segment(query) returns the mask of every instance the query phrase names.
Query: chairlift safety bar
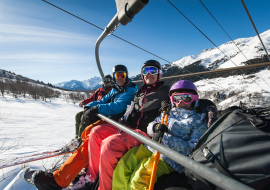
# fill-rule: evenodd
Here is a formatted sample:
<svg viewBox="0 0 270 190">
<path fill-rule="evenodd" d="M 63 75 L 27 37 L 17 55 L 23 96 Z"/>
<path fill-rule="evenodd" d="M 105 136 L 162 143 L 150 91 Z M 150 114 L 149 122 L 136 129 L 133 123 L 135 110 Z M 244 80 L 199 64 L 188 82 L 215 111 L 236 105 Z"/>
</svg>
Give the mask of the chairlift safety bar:
<svg viewBox="0 0 270 190">
<path fill-rule="evenodd" d="M 116 127 L 132 136 L 143 143 L 148 145 L 149 146 L 150 146 L 161 153 L 165 155 L 169 158 L 173 160 L 192 171 L 201 176 L 205 179 L 219 187 L 223 189 L 238 190 L 252 190 L 252 188 L 241 183 L 220 173 L 191 159 L 177 152 L 146 137 L 138 133 L 119 123 L 101 114 L 97 114 L 97 117 L 98 116 Z"/>
</svg>

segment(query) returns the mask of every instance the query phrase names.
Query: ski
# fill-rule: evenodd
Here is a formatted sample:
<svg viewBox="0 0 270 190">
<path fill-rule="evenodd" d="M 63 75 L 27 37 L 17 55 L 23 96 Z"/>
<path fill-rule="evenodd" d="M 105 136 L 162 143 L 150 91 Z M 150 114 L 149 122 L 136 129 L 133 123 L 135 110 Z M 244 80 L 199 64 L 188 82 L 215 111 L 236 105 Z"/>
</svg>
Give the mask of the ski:
<svg viewBox="0 0 270 190">
<path fill-rule="evenodd" d="M 81 145 L 82 141 L 75 138 L 76 139 L 72 139 L 68 144 L 66 144 L 63 148 L 51 151 L 42 152 L 20 157 L 16 157 L 3 159 L 0 159 L 0 169 L 27 163 L 40 160 L 54 157 L 68 154 L 72 153 Z"/>
<path fill-rule="evenodd" d="M 57 150 L 51 151 L 49 151 L 38 153 L 33 154 L 25 156 L 19 157 L 8 158 L 4 159 L 0 159 L 0 169 L 6 168 L 9 167 L 18 165 L 27 163 L 44 159 L 50 158 L 67 154 L 73 153 L 75 151 L 70 151 L 64 148 L 62 148 Z"/>
</svg>

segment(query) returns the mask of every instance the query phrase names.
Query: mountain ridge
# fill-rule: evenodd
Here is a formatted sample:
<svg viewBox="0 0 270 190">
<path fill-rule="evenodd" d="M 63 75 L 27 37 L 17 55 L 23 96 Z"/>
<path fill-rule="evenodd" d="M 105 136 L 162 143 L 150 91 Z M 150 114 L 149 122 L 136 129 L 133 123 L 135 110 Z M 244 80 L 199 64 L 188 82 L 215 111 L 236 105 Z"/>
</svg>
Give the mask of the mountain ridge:
<svg viewBox="0 0 270 190">
<path fill-rule="evenodd" d="M 249 60 L 255 59 L 260 57 L 264 60 L 263 56 L 266 55 L 257 35 L 252 37 L 242 38 L 235 39 L 234 41 L 229 41 L 217 47 L 202 50 L 199 54 L 195 55 L 189 55 L 182 58 L 171 63 L 162 65 L 163 77 L 174 76 L 174 75 L 185 74 L 191 72 L 195 72 L 206 71 L 216 69 L 226 68 L 239 66 L 243 66 Z M 55 86 L 72 90 L 77 90 L 75 89 L 84 90 L 92 90 L 98 88 L 102 85 L 101 78 L 95 76 L 95 77 L 82 81 L 73 80 L 60 83 L 56 84 Z M 267 30 L 260 35 L 267 49 L 270 50 L 270 30 Z M 139 74 L 132 77 L 134 81 L 141 80 L 141 75 Z"/>
</svg>

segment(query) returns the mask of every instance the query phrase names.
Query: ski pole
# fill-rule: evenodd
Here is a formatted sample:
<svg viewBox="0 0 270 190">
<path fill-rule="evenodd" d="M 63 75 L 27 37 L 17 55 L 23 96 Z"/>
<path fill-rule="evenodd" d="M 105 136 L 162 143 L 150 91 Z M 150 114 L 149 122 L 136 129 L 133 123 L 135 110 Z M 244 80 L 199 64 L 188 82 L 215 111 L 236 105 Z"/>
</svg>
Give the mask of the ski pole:
<svg viewBox="0 0 270 190">
<path fill-rule="evenodd" d="M 160 152 L 156 151 L 156 154 L 155 154 L 153 167 L 152 174 L 150 179 L 149 190 L 153 190 L 156 176 L 159 162 L 160 154 Z M 163 114 L 161 124 L 163 124 L 167 125 L 168 115 L 168 109 L 167 112 L 165 111 L 163 111 Z M 158 142 L 161 143 L 162 139 L 161 137 Z M 165 115 L 166 114 L 166 117 Z"/>
</svg>

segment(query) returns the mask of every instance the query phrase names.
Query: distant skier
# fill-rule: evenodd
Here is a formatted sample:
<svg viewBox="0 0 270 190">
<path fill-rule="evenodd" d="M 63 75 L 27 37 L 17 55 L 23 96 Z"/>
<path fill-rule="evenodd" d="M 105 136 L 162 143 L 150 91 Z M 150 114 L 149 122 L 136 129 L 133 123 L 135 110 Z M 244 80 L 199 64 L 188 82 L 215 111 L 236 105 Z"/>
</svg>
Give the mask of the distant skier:
<svg viewBox="0 0 270 190">
<path fill-rule="evenodd" d="M 114 83 L 111 75 L 109 74 L 105 76 L 104 76 L 103 80 L 102 78 L 103 85 L 92 94 L 89 98 L 85 99 L 79 103 L 79 106 L 82 107 L 90 103 L 91 102 L 101 100 L 104 96 L 110 92 Z M 75 117 L 75 138 L 78 139 L 79 139 L 82 133 L 87 126 L 83 118 L 83 111 L 81 111 L 77 113 Z"/>
</svg>

